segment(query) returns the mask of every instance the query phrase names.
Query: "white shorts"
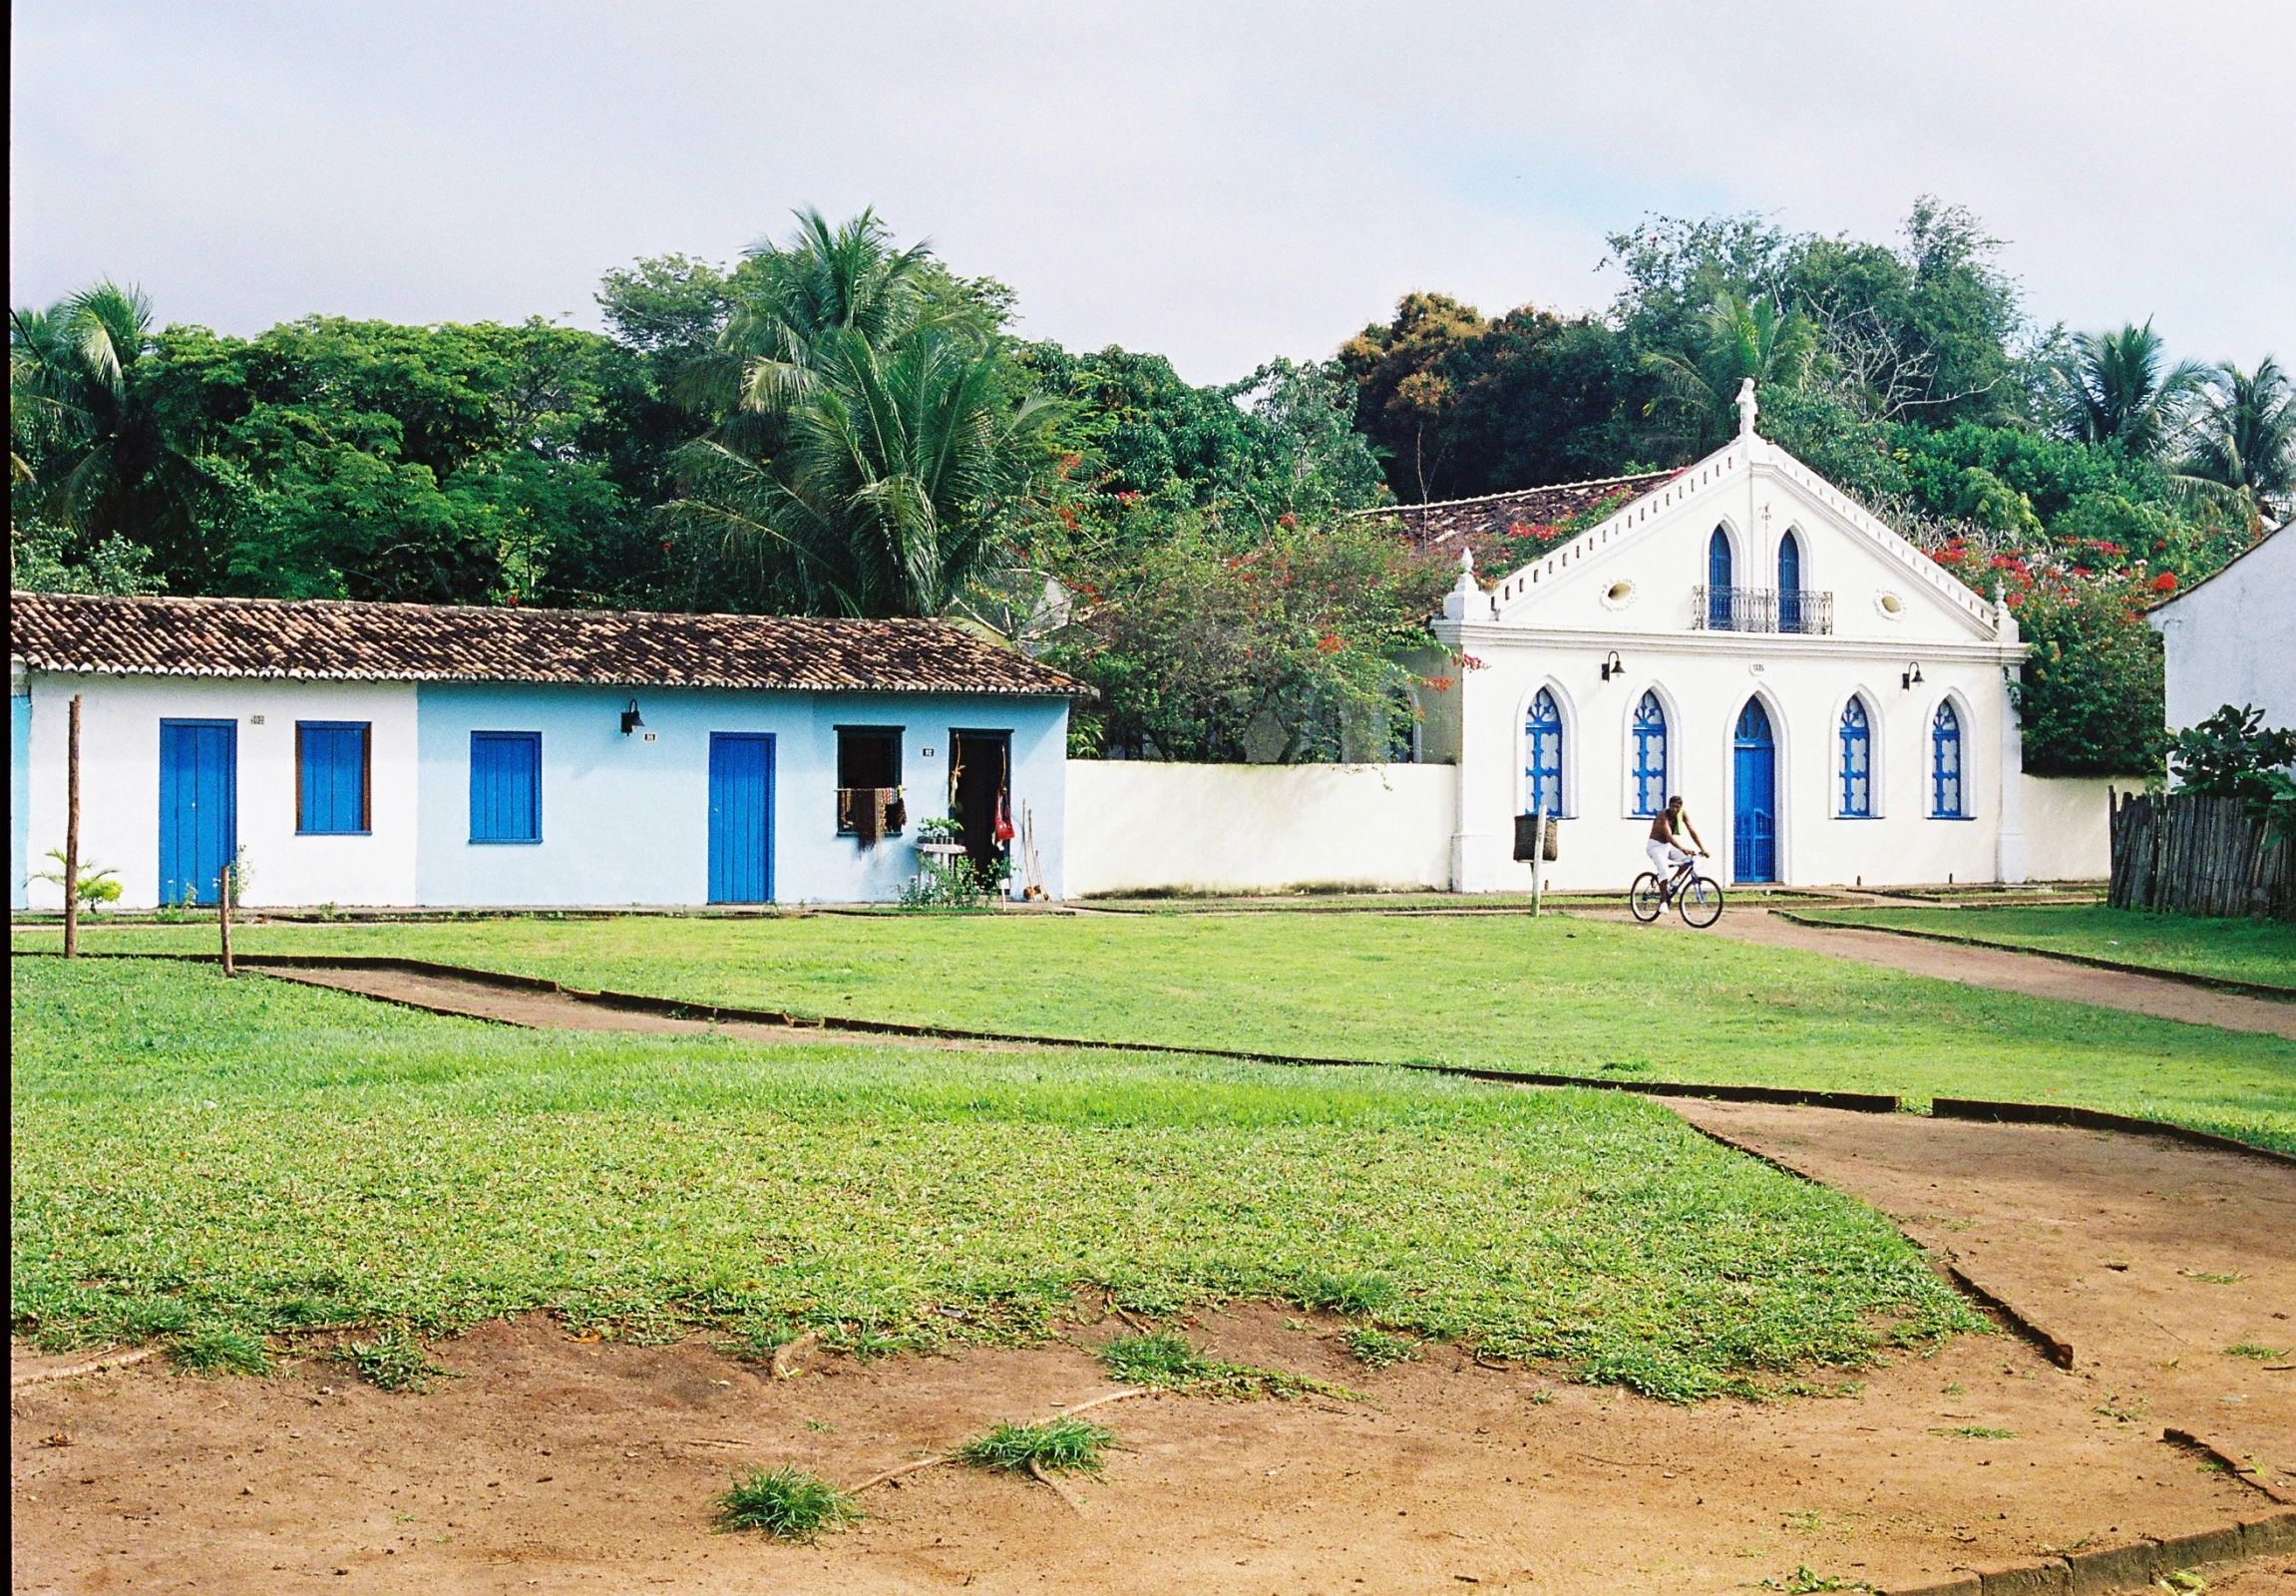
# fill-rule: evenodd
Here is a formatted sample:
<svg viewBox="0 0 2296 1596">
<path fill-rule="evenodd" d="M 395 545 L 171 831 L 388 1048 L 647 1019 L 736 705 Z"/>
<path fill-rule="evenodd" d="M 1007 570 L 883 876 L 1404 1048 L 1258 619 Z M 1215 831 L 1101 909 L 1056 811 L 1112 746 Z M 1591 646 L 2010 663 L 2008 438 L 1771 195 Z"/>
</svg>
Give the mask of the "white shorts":
<svg viewBox="0 0 2296 1596">
<path fill-rule="evenodd" d="M 1670 876 L 1682 864 L 1690 860 L 1692 856 L 1668 843 L 1653 838 L 1646 844 L 1646 852 L 1652 863 L 1654 870 L 1662 880 Z"/>
</svg>

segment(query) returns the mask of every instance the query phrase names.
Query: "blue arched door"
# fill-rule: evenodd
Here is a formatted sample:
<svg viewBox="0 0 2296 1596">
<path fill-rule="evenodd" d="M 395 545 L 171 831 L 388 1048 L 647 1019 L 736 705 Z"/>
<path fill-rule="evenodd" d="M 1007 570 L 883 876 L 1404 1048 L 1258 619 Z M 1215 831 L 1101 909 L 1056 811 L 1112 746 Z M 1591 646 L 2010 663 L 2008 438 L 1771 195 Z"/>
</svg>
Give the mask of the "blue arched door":
<svg viewBox="0 0 2296 1596">
<path fill-rule="evenodd" d="M 1758 699 L 1748 699 L 1737 721 L 1734 735 L 1732 878 L 1741 883 L 1773 882 L 1776 878 L 1776 792 L 1774 739 L 1770 720 Z"/>
</svg>

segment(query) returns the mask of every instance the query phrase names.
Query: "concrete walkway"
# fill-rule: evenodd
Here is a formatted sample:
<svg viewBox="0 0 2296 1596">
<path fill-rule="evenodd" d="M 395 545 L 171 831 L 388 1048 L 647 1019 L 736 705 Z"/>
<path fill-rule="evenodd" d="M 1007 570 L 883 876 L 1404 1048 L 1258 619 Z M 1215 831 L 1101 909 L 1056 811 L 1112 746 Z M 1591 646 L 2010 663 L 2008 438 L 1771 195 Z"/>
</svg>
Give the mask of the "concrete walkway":
<svg viewBox="0 0 2296 1596">
<path fill-rule="evenodd" d="M 1736 942 L 1822 954 L 1947 981 L 2237 1030 L 2296 1039 L 2296 1003 L 2207 990 L 2177 982 L 2087 967 L 2042 956 L 1929 942 L 1879 931 L 1799 926 L 1762 910 L 1726 908 L 1721 920 L 1707 932 L 1692 931 L 1670 912 L 1649 929 L 1681 935 L 1722 936 Z M 1632 924 L 1625 911 L 1566 911 Z"/>
</svg>

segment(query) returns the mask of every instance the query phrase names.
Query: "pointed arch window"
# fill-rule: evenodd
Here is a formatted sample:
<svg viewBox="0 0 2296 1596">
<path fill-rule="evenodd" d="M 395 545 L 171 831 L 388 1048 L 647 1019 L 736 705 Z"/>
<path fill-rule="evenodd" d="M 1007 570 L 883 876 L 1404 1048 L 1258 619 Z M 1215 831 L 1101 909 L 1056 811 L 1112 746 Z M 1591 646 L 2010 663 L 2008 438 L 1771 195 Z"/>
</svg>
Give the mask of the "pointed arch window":
<svg viewBox="0 0 2296 1596">
<path fill-rule="evenodd" d="M 1713 629 L 1732 629 L 1733 562 L 1731 547 L 1726 531 L 1718 526 L 1709 540 L 1708 628 Z"/>
<path fill-rule="evenodd" d="M 1564 730 L 1559 708 L 1549 689 L 1541 688 L 1535 696 L 1525 717 L 1525 810 L 1543 809 L 1547 815 L 1562 815 L 1562 765 Z"/>
<path fill-rule="evenodd" d="M 1870 818 L 1872 814 L 1871 753 L 1871 731 L 1870 716 L 1862 698 L 1853 696 L 1843 710 L 1840 723 L 1839 816 L 1846 818 Z"/>
<path fill-rule="evenodd" d="M 1966 818 L 1964 792 L 1963 737 L 1958 716 L 1951 702 L 1940 703 L 1933 721 L 1932 736 L 1932 815 L 1937 818 Z"/>
<path fill-rule="evenodd" d="M 1779 626 L 1780 632 L 1795 633 L 1805 631 L 1800 550 L 1796 534 L 1788 529 L 1780 542 L 1777 560 Z"/>
<path fill-rule="evenodd" d="M 1655 816 L 1665 808 L 1668 788 L 1668 729 L 1664 707 L 1653 691 L 1646 691 L 1636 708 L 1633 725 L 1634 752 L 1633 785 L 1635 799 L 1633 813 L 1639 816 Z"/>
</svg>

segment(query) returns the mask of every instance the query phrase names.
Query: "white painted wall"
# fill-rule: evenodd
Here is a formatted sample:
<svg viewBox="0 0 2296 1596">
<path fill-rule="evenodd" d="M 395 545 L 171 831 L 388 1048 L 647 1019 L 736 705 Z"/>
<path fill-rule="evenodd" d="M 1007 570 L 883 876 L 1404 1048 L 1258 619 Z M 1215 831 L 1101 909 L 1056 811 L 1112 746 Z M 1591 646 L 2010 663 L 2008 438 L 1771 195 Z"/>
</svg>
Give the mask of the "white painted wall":
<svg viewBox="0 0 2296 1596">
<path fill-rule="evenodd" d="M 2142 777 L 2023 777 L 2025 829 L 2031 878 L 2037 881 L 2103 881 L 2110 875 L 2109 792 L 2143 790 Z"/>
<path fill-rule="evenodd" d="M 1066 886 L 1069 896 L 1151 889 L 1264 890 L 1339 883 L 1388 889 L 1442 889 L 1448 882 L 1455 771 L 1444 765 L 1210 765 L 1070 759 L 1066 769 Z"/>
<path fill-rule="evenodd" d="M 57 674 L 34 671 L 27 678 L 31 701 L 28 849 L 36 868 L 46 868 L 45 850 L 63 847 L 66 825 L 68 704 L 75 691 L 83 696 L 82 861 L 117 868 L 124 908 L 156 907 L 159 887 L 159 742 L 162 717 L 236 720 L 238 833 L 248 874 L 242 900 L 251 907 L 330 903 L 371 906 L 412 905 L 416 900 L 416 690 L 412 684 Z M 297 719 L 371 722 L 371 834 L 363 836 L 296 835 L 295 724 Z M 61 890 L 55 883 L 32 882 L 26 895 L 30 909 L 61 909 Z"/>
<path fill-rule="evenodd" d="M 2147 617 L 2165 641 L 2166 723 L 2173 731 L 2189 728 L 2227 704 L 2262 708 L 2266 726 L 2296 727 L 2296 534 L 2284 528 L 2262 541 L 2230 566 L 2181 597 L 2155 608 Z"/>
</svg>

